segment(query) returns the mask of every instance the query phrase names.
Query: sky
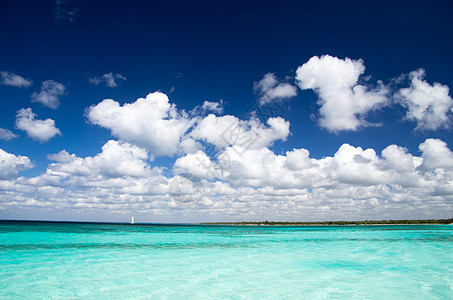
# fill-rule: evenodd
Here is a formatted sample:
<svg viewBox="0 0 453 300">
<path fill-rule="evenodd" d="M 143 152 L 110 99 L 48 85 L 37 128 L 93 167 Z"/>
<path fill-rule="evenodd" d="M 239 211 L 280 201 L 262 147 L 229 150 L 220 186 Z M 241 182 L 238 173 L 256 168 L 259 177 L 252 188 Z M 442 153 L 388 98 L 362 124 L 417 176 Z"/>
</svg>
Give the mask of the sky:
<svg viewBox="0 0 453 300">
<path fill-rule="evenodd" d="M 450 89 L 453 85 L 453 4 L 449 1 L 172 1 L 95 1 L 57 0 L 53 1 L 1 0 L 0 10 L 0 219 L 128 222 L 133 215 L 136 222 L 172 223 L 218 221 L 299 221 L 451 218 L 453 214 L 453 101 Z"/>
</svg>

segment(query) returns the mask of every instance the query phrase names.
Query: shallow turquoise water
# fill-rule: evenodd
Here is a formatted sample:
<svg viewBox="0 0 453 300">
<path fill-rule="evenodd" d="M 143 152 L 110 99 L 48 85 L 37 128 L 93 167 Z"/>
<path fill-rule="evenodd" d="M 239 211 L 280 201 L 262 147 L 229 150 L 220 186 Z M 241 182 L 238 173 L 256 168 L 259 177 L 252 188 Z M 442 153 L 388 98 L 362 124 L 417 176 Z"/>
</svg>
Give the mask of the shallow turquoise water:
<svg viewBox="0 0 453 300">
<path fill-rule="evenodd" d="M 319 227 L 213 226 L 165 226 L 47 223 L 6 223 L 0 223 L 0 299 L 104 299 L 301 299 L 453 299 L 453 226 L 447 225 Z"/>
</svg>

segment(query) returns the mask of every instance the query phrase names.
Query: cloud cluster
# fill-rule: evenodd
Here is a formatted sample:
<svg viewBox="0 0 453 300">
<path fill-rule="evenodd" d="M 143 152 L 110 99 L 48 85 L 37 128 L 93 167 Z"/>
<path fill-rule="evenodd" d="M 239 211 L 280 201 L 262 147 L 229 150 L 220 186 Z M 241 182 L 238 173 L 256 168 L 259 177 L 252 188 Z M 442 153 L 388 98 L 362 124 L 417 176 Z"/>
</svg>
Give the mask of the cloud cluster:
<svg viewBox="0 0 453 300">
<path fill-rule="evenodd" d="M 36 92 L 31 95 L 31 101 L 40 103 L 47 107 L 53 109 L 57 109 L 60 104 L 59 97 L 64 95 L 66 89 L 64 85 L 53 80 L 49 80 L 42 82 L 42 86 L 40 92 L 36 94 Z"/>
<path fill-rule="evenodd" d="M 13 73 L 7 71 L 3 71 L 1 72 L 0 73 L 1 83 L 5 85 L 17 87 L 22 88 L 26 88 L 30 87 L 33 83 L 31 79 L 25 78 Z"/>
<path fill-rule="evenodd" d="M 111 72 L 109 73 L 103 74 L 102 76 L 98 77 L 93 77 L 89 78 L 89 82 L 93 84 L 98 85 L 101 83 L 105 83 L 107 87 L 117 87 L 117 80 L 121 80 L 126 81 L 126 77 L 120 74 L 114 74 Z"/>
<path fill-rule="evenodd" d="M 442 128 L 449 128 L 452 120 L 453 100 L 449 95 L 449 87 L 436 82 L 432 86 L 424 80 L 425 69 L 418 69 L 391 81 L 398 82 L 399 88 L 386 86 L 380 81 L 373 87 L 369 82 L 369 77 L 363 78 L 365 67 L 362 60 L 341 59 L 328 55 L 314 56 L 296 70 L 296 80 L 301 90 L 312 89 L 318 94 L 319 114 L 320 114 L 319 125 L 332 132 L 349 131 L 355 131 L 363 127 L 372 125 L 366 119 L 367 113 L 388 106 L 396 104 L 403 106 L 406 110 L 406 120 L 417 122 L 416 130 L 436 130 Z M 401 87 L 400 84 L 403 78 L 410 78 L 410 87 Z"/>
<path fill-rule="evenodd" d="M 151 167 L 150 156 L 146 150 L 125 142 L 111 140 L 104 145 L 101 152 L 95 156 L 82 158 L 64 151 L 48 156 L 56 162 L 50 163 L 45 173 L 33 178 L 12 178 L 21 170 L 31 167 L 28 159 L 1 152 L 2 162 L 8 164 L 1 168 L 0 191 L 1 198 L 0 207 L 5 210 L 21 207 L 25 209 L 55 209 L 87 213 L 105 211 L 121 214 L 142 213 L 155 219 L 175 217 L 180 221 L 189 221 L 191 216 L 200 220 L 262 220 L 266 218 L 301 220 L 376 218 L 421 218 L 434 216 L 447 217 L 453 212 L 451 205 L 453 198 L 453 153 L 443 141 L 436 139 L 428 139 L 420 145 L 421 156 L 414 156 L 401 146 L 389 145 L 378 155 L 374 149 L 364 149 L 346 144 L 342 145 L 334 155 L 318 159 L 311 158 L 308 149 L 294 149 L 278 155 L 266 147 L 251 149 L 244 152 L 235 150 L 235 146 L 225 148 L 215 162 L 201 150 L 176 159 L 173 171 L 185 178 L 183 192 L 192 193 L 195 187 L 203 189 L 201 195 L 192 206 L 183 206 L 172 200 L 172 184 L 176 183 L 172 175 L 165 175 L 162 168 Z M 200 160 L 225 170 L 223 179 L 211 176 L 200 164 Z M 220 165 L 227 155 L 230 159 L 229 164 Z"/>
<path fill-rule="evenodd" d="M 296 79 L 301 90 L 310 89 L 314 90 L 319 96 L 318 104 L 321 106 L 319 111 L 321 116 L 319 122 L 320 126 L 332 132 L 338 132 L 344 130 L 357 130 L 362 127 L 371 125 L 365 118 L 369 112 L 380 108 L 389 104 L 388 91 L 380 82 L 376 88 L 359 84 L 359 77 L 365 72 L 365 67 L 362 60 L 341 59 L 327 55 L 320 56 L 322 57 L 315 56 L 298 68 L 296 72 Z"/>
<path fill-rule="evenodd" d="M 170 104 L 168 98 L 165 94 L 158 92 L 149 94 L 146 98 L 140 98 L 136 102 L 125 104 L 121 107 L 117 101 L 109 99 L 104 100 L 98 104 L 90 107 L 87 111 L 87 118 L 92 123 L 111 130 L 113 135 L 125 141 L 134 143 L 149 150 L 154 156 L 165 155 L 171 156 L 177 152 L 182 137 L 193 123 L 184 113 L 177 110 L 174 104 Z"/>
<path fill-rule="evenodd" d="M 278 81 L 276 76 L 272 73 L 266 73 L 263 77 L 259 82 L 254 82 L 254 89 L 260 96 L 259 100 L 261 104 L 268 103 L 272 101 L 281 101 L 281 100 L 293 97 L 297 95 L 297 91 L 296 87 L 288 83 L 280 82 Z"/>
<path fill-rule="evenodd" d="M 426 168 L 422 163 L 426 157 L 432 157 L 435 152 L 443 151 L 444 155 L 439 158 L 446 157 L 452 153 L 443 142 L 436 140 L 428 140 L 420 146 L 423 152 L 422 158 L 414 157 L 408 153 L 406 149 L 392 145 L 383 150 L 380 158 L 373 149 L 364 149 L 346 144 L 342 145 L 334 156 L 320 159 L 310 158 L 308 149 L 295 149 L 287 151 L 285 155 L 277 155 L 267 147 L 238 151 L 238 146 L 226 148 L 224 153 L 220 153 L 218 163 L 223 165 L 219 166 L 209 160 L 206 154 L 200 151 L 193 155 L 189 154 L 176 160 L 175 166 L 179 172 L 193 173 L 200 177 L 211 178 L 209 172 L 200 168 L 200 160 L 210 163 L 212 168 L 225 168 L 225 176 L 221 179 L 238 186 L 261 188 L 266 187 L 272 187 L 277 189 L 298 188 L 326 188 L 333 189 L 342 184 L 358 186 L 369 186 L 385 184 L 397 184 L 408 186 L 419 183 L 423 181 L 422 171 L 435 169 L 433 163 L 429 163 L 430 168 Z M 428 149 L 425 145 L 430 145 L 434 147 Z M 437 158 L 435 162 L 441 162 Z"/>
<path fill-rule="evenodd" d="M 94 156 L 81 158 L 64 150 L 47 157 L 54 162 L 49 164 L 45 173 L 35 177 L 26 177 L 10 178 L 19 171 L 32 166 L 27 158 L 19 157 L 6 153 L 7 160 L 0 149 L 0 156 L 3 164 L 0 168 L 0 211 L 13 207 L 20 206 L 25 210 L 39 208 L 41 213 L 45 210 L 73 211 L 77 210 L 96 211 L 109 209 L 112 214 L 117 210 L 123 212 L 130 207 L 135 207 L 141 201 L 141 205 L 150 206 L 143 200 L 155 197 L 166 198 L 168 193 L 168 179 L 162 175 L 163 169 L 150 166 L 150 157 L 146 150 L 125 142 L 110 140 L 102 147 L 102 151 Z M 16 165 L 15 169 L 11 167 L 14 163 Z"/>
<path fill-rule="evenodd" d="M 42 142 L 46 142 L 52 138 L 57 135 L 61 135 L 60 131 L 55 125 L 55 121 L 50 118 L 43 120 L 36 119 L 37 115 L 33 113 L 31 108 L 23 109 L 18 110 L 16 117 L 16 122 L 15 124 L 17 129 L 22 130 L 26 132 L 28 136 L 35 140 Z"/>
<path fill-rule="evenodd" d="M 448 203 L 453 200 L 453 153 L 442 140 L 428 139 L 420 145 L 421 157 L 413 156 L 405 148 L 395 145 L 391 145 L 384 149 L 380 156 L 372 149 L 364 149 L 346 144 L 342 145 L 334 155 L 318 159 L 310 158 L 308 149 L 294 149 L 283 155 L 277 155 L 266 147 L 240 152 L 230 147 L 220 154 L 218 163 L 213 161 L 202 151 L 179 158 L 175 163 L 175 170 L 180 173 L 190 173 L 211 181 L 213 172 L 208 172 L 199 166 L 201 161 L 210 166 L 210 170 L 223 169 L 224 176 L 221 180 L 222 184 L 228 184 L 229 193 L 235 195 L 238 190 L 249 189 L 250 202 L 263 197 L 262 192 L 274 196 L 273 203 L 279 199 L 286 205 L 296 202 L 303 210 L 312 205 L 320 210 L 323 206 L 326 214 L 330 210 L 330 218 L 349 209 L 356 209 L 362 205 L 365 213 L 378 209 L 382 212 L 395 214 L 400 207 L 410 209 L 424 207 L 431 212 L 443 207 L 450 214 L 452 210 Z"/>
<path fill-rule="evenodd" d="M 189 112 L 177 109 L 163 93 L 156 92 L 123 105 L 109 98 L 86 109 L 86 117 L 89 122 L 107 129 L 119 140 L 109 140 L 95 156 L 80 157 L 65 150 L 47 156 L 51 162 L 43 174 L 33 177 L 17 177 L 21 171 L 34 167 L 28 157 L 14 155 L 0 149 L 0 211 L 14 211 L 18 208 L 32 210 L 38 208 L 50 211 L 81 212 L 106 212 L 124 214 L 141 213 L 168 221 L 187 222 L 205 220 L 261 220 L 271 218 L 286 220 L 365 219 L 451 217 L 453 196 L 453 153 L 445 142 L 439 139 L 427 139 L 419 145 L 420 155 L 414 155 L 400 145 L 390 145 L 379 153 L 373 149 L 365 149 L 345 143 L 334 153 L 320 159 L 311 157 L 308 149 L 301 148 L 276 154 L 271 147 L 277 141 L 285 141 L 290 135 L 290 122 L 281 117 L 269 116 L 262 120 L 252 117 L 246 120 L 230 115 L 223 115 L 223 101 L 214 102 L 206 101 Z M 341 59 L 325 55 L 320 57 L 315 56 L 297 69 L 296 78 L 299 88 L 315 90 L 319 99 L 319 125 L 332 132 L 355 130 L 372 125 L 366 119 L 371 111 L 393 104 L 402 105 L 407 111 L 406 119 L 417 122 L 417 129 L 434 130 L 450 126 L 452 103 L 448 87 L 437 83 L 431 85 L 424 80 L 424 70 L 409 73 L 410 86 L 395 91 L 396 102 L 392 102 L 390 89 L 379 82 L 373 87 L 363 75 L 365 68 L 362 60 Z M 33 139 L 44 142 L 61 133 L 52 119 L 39 120 L 29 107 L 17 111 L 16 128 L 24 131 Z M 262 105 L 296 96 L 296 88 L 289 83 L 278 81 L 274 74 L 269 73 L 253 86 Z M 51 108 L 57 108 L 65 87 L 55 88 L 59 83 L 46 81 L 40 94 L 33 93 L 32 99 Z M 90 82 L 115 87 L 117 78 L 125 80 L 120 74 L 108 73 L 98 78 L 90 78 Z M 152 165 L 156 156 L 175 156 L 175 162 L 167 168 Z M 17 135 L 8 130 L 0 128 L 0 139 L 11 139 Z M 179 201 L 192 193 L 190 203 Z"/>
<path fill-rule="evenodd" d="M 174 104 L 170 104 L 167 95 L 159 92 L 154 92 L 132 103 L 125 104 L 121 106 L 115 100 L 107 99 L 87 109 L 87 118 L 92 123 L 111 130 L 112 134 L 122 140 L 144 147 L 154 156 L 171 156 L 180 152 L 190 153 L 201 149 L 201 142 L 209 143 L 218 148 L 222 148 L 232 145 L 240 145 L 247 148 L 253 148 L 272 145 L 275 140 L 285 140 L 289 134 L 289 123 L 281 118 L 269 118 L 266 124 L 262 124 L 258 119 L 242 120 L 232 115 L 218 116 L 211 114 L 204 117 L 200 115 L 190 116 L 183 111 L 178 110 Z M 204 102 L 205 109 L 219 109 L 220 105 L 212 102 Z"/>
<path fill-rule="evenodd" d="M 281 118 L 268 118 L 266 125 L 255 119 L 242 120 L 234 116 L 198 115 L 189 116 L 170 103 L 166 95 L 157 92 L 121 107 L 116 101 L 106 100 L 89 108 L 86 115 L 89 121 L 110 130 L 120 141 L 108 141 L 97 156 L 81 158 L 63 151 L 48 157 L 53 160 L 44 174 L 33 178 L 21 178 L 2 182 L 4 188 L 20 199 L 5 197 L 5 208 L 21 204 L 20 195 L 30 195 L 36 200 L 29 205 L 51 206 L 56 201 L 65 209 L 79 209 L 85 211 L 101 211 L 106 209 L 120 213 L 140 212 L 165 218 L 177 217 L 179 221 L 191 221 L 183 215 L 189 211 L 191 216 L 199 220 L 220 220 L 263 219 L 270 215 L 282 219 L 339 219 L 400 217 L 405 218 L 416 217 L 445 216 L 453 211 L 449 204 L 453 199 L 453 153 L 442 140 L 428 139 L 420 145 L 421 156 L 414 156 L 401 146 L 391 144 L 379 154 L 373 149 L 364 149 L 347 144 L 342 145 L 333 155 L 319 159 L 311 158 L 308 149 L 294 149 L 278 155 L 269 148 L 276 140 L 285 140 L 289 135 L 289 122 Z M 151 166 L 153 156 L 179 154 L 171 170 Z M 190 207 L 174 199 L 175 184 L 180 176 L 185 179 L 177 197 L 186 197 L 180 193 L 193 193 Z M 214 152 L 208 152 L 207 144 L 216 148 Z M 165 138 L 155 133 L 166 132 Z"/>
<path fill-rule="evenodd" d="M 419 69 L 409 74 L 410 83 L 410 87 L 401 89 L 396 94 L 398 102 L 407 109 L 406 118 L 417 122 L 416 130 L 436 130 L 440 128 L 445 128 L 450 126 L 453 106 L 453 100 L 449 95 L 449 87 L 436 82 L 432 86 L 424 80 L 425 73 L 425 69 Z"/>
</svg>

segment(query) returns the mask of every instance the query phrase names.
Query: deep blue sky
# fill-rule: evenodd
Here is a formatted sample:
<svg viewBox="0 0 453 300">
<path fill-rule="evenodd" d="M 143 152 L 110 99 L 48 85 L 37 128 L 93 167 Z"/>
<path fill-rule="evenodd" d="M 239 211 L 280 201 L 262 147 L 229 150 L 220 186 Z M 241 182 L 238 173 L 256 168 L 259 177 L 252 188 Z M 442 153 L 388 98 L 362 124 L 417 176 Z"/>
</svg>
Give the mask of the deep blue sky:
<svg viewBox="0 0 453 300">
<path fill-rule="evenodd" d="M 6 152 L 29 157 L 37 167 L 20 173 L 25 176 L 35 176 L 44 173 L 49 163 L 46 156 L 64 149 L 80 157 L 94 156 L 112 136 L 109 130 L 90 124 L 85 117 L 86 108 L 109 98 L 124 104 L 158 90 L 166 93 L 178 109 L 190 110 L 206 101 L 224 100 L 226 114 L 248 119 L 246 108 L 259 97 L 252 88 L 269 71 L 282 81 L 286 76 L 293 85 L 296 69 L 312 57 L 327 54 L 340 58 L 362 59 L 366 68 L 364 76 L 372 75 L 371 82 L 381 80 L 387 85 L 394 78 L 420 68 L 427 70 L 425 80 L 432 85 L 434 81 L 453 88 L 453 3 L 449 1 L 130 1 L 61 1 L 63 9 L 76 12 L 74 19 L 56 18 L 56 1 L 2 1 L 0 5 L 0 71 L 8 71 L 34 81 L 29 89 L 0 85 L 0 127 L 11 131 L 20 136 L 8 141 L 0 140 L 0 148 Z M 311 90 L 297 90 L 297 96 L 281 103 L 284 118 L 289 121 L 291 134 L 286 141 L 277 141 L 271 148 L 277 155 L 296 148 L 307 148 L 313 158 L 332 156 L 344 142 L 358 147 L 375 149 L 378 154 L 391 143 L 405 147 L 414 155 L 420 156 L 418 145 L 428 138 L 440 139 L 453 147 L 452 129 L 415 130 L 415 121 L 404 121 L 405 110 L 394 105 L 367 114 L 367 120 L 383 124 L 378 127 L 366 127 L 356 131 L 331 132 L 318 126 L 317 95 Z M 52 118 L 62 134 L 43 143 L 30 139 L 26 133 L 15 128 L 16 111 L 29 107 L 42 119 Z M 59 108 L 54 110 L 30 101 L 31 94 L 40 90 L 41 82 L 52 79 L 67 87 Z M 124 75 L 128 80 L 118 82 L 118 88 L 90 84 L 89 79 L 110 72 Z M 170 169 L 175 158 L 157 157 L 155 163 Z"/>
<path fill-rule="evenodd" d="M 60 112 L 53 112 L 66 140 L 70 132 L 91 139 L 79 131 L 87 129 L 81 117 L 84 108 L 105 98 L 113 98 L 121 102 L 133 100 L 155 90 L 166 92 L 175 85 L 175 91 L 171 98 L 179 107 L 189 109 L 203 101 L 223 99 L 228 102 L 225 113 L 240 115 L 248 104 L 255 99 L 252 87 L 266 72 L 274 72 L 280 77 L 294 74 L 295 68 L 315 55 L 328 54 L 342 58 L 364 59 L 367 74 L 384 81 L 421 67 L 426 69 L 428 82 L 436 81 L 449 86 L 453 85 L 451 73 L 453 46 L 453 5 L 448 1 L 383 1 L 368 3 L 361 1 L 286 1 L 278 2 L 256 1 L 232 1 L 228 4 L 214 1 L 74 1 L 71 7 L 78 7 L 78 16 L 74 23 L 64 22 L 56 24 L 52 1 L 2 1 L 0 5 L 0 30 L 3 43 L 0 59 L 2 68 L 32 79 L 35 83 L 48 79 L 53 79 L 66 85 L 68 95 L 63 98 Z M 316 156 L 331 154 L 344 139 L 328 135 L 328 139 L 337 145 L 318 147 L 308 132 L 318 131 L 308 119 L 314 98 L 311 91 L 305 91 L 289 104 L 292 110 L 287 117 L 293 116 L 291 129 L 294 134 L 300 137 L 293 146 L 309 146 Z M 380 148 L 401 139 L 393 136 L 394 130 L 409 133 L 413 126 L 394 123 L 395 116 L 389 115 L 379 133 L 372 129 L 347 135 L 347 139 L 356 144 Z M 30 92 L 2 86 L 0 90 L 3 104 L 1 127 L 11 128 L 15 113 L 27 99 Z M 109 72 L 124 74 L 129 80 L 116 89 L 89 86 L 88 77 Z M 430 134 L 417 134 L 416 141 L 407 141 L 406 147 L 414 151 L 413 146 Z M 1 145 L 14 151 L 28 141 L 17 140 L 14 148 L 11 142 Z M 94 152 L 79 145 L 74 150 L 86 154 Z M 59 122 L 59 118 L 71 118 L 70 124 Z M 449 132 L 438 132 L 442 138 L 448 138 Z M 372 140 L 360 138 L 363 135 L 376 137 Z M 178 79 L 173 75 L 179 73 L 184 75 Z M 315 135 L 324 134 L 322 130 Z"/>
</svg>

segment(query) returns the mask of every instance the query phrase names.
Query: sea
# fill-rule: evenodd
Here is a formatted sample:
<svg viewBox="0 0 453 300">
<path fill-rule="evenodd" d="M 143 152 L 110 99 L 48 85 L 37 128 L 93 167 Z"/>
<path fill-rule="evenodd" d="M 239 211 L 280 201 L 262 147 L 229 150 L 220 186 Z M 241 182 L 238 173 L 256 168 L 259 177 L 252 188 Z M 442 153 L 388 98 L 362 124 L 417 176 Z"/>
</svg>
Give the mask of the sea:
<svg viewBox="0 0 453 300">
<path fill-rule="evenodd" d="M 103 224 L 81 223 L 25 222 L 0 222 L 0 299 L 453 299 L 453 225 L 320 226 L 242 226 L 155 224 Z"/>
</svg>

